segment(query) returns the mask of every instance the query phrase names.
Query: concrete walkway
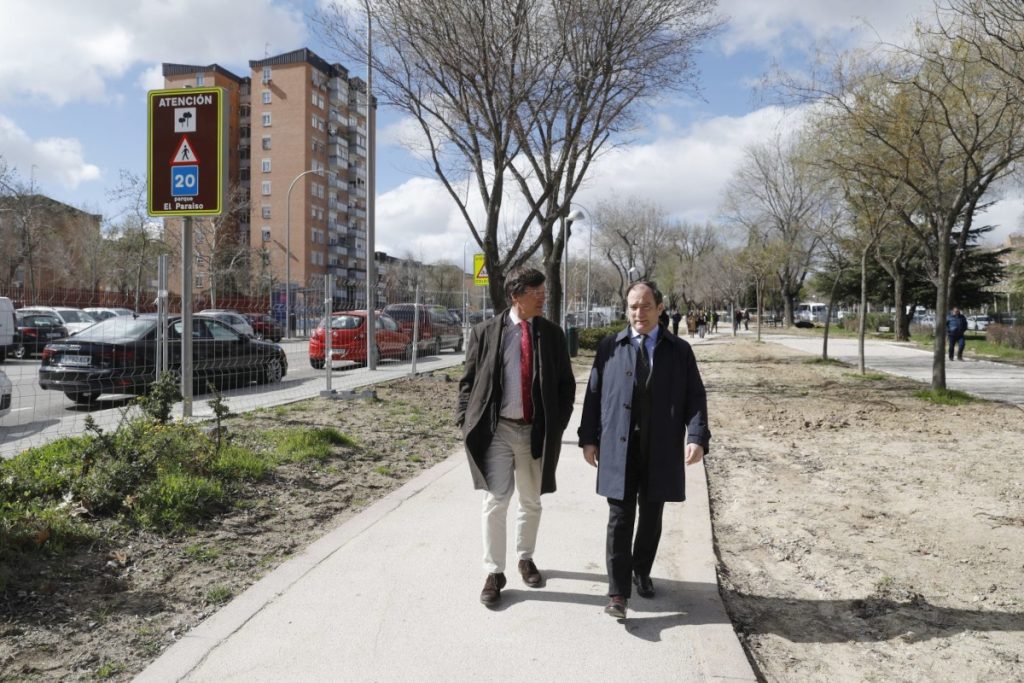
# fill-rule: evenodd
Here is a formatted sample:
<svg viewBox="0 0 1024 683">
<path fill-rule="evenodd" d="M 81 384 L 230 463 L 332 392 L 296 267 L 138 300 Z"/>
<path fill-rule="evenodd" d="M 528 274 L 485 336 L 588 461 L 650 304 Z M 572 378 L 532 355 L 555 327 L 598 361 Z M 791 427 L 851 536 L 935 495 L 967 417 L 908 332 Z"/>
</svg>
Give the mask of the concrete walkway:
<svg viewBox="0 0 1024 683">
<path fill-rule="evenodd" d="M 969 359 L 962 361 L 946 361 L 946 388 L 958 390 L 986 399 L 1024 405 L 1024 368 L 990 361 Z M 865 340 L 865 366 L 872 370 L 906 377 L 930 384 L 932 376 L 932 352 L 906 343 Z M 764 341 L 779 344 L 811 354 L 821 355 L 822 338 L 769 333 L 761 335 Z M 857 339 L 843 338 L 829 338 L 829 357 L 857 366 L 859 362 Z"/>
<path fill-rule="evenodd" d="M 657 594 L 651 601 L 633 597 L 627 621 L 621 622 L 602 613 L 607 600 L 603 550 L 608 506 L 595 492 L 595 470 L 584 462 L 575 441 L 581 408 L 578 404 L 563 444 L 556 494 L 546 495 L 536 560 L 547 581 L 542 589 L 525 588 L 512 563 L 500 608 L 492 611 L 478 603 L 485 574 L 481 568 L 480 492 L 474 491 L 462 450 L 335 529 L 268 575 L 176 643 L 135 679 L 139 681 L 304 681 L 565 681 L 626 679 L 644 681 L 756 681 L 718 596 L 704 466 L 688 469 L 688 502 L 666 506 L 663 538 L 653 573 Z"/>
</svg>

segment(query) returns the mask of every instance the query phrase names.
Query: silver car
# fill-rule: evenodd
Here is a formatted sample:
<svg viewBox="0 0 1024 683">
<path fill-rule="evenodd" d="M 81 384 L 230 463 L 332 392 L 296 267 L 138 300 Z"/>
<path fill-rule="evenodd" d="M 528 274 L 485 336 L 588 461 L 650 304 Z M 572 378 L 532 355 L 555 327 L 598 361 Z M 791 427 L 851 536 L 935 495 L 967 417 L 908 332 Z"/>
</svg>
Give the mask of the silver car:
<svg viewBox="0 0 1024 683">
<path fill-rule="evenodd" d="M 74 335 L 91 326 L 98 321 L 88 313 L 81 309 L 68 307 L 30 306 L 18 310 L 18 312 L 25 313 L 47 313 L 60 319 L 62 324 L 67 330 L 70 335 Z"/>
<path fill-rule="evenodd" d="M 12 400 L 12 384 L 4 372 L 0 369 L 0 418 L 10 412 Z"/>
<path fill-rule="evenodd" d="M 229 325 L 242 335 L 252 338 L 256 337 L 254 331 L 249 321 L 242 315 L 235 311 L 220 309 L 205 309 L 196 315 L 212 317 Z"/>
</svg>

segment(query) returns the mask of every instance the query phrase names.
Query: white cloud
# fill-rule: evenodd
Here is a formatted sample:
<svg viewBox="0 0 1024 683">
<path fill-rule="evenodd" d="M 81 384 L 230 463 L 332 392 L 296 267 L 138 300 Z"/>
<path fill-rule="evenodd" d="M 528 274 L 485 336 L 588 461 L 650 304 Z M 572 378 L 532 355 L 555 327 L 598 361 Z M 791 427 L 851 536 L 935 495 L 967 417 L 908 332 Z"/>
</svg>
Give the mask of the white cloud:
<svg viewBox="0 0 1024 683">
<path fill-rule="evenodd" d="M 107 0 L 98 3 L 75 0 L 5 0 L 0 31 L 0 101 L 28 97 L 61 105 L 78 100 L 101 101 L 109 98 L 108 81 L 120 78 L 139 63 L 168 62 L 208 64 L 214 62 L 241 68 L 255 55 L 262 55 L 268 42 L 275 53 L 300 48 L 308 37 L 300 10 L 275 0 L 176 0 L 172 3 L 153 0 Z"/>
<path fill-rule="evenodd" d="M 613 197 L 639 196 L 659 204 L 672 216 L 693 222 L 712 220 L 717 215 L 722 193 L 748 144 L 763 140 L 774 131 L 792 129 L 801 119 L 800 113 L 769 107 L 738 117 L 715 117 L 700 122 L 672 136 L 666 135 L 650 143 L 616 147 L 595 162 L 576 204 L 591 211 L 603 200 Z M 471 238 L 469 230 L 455 203 L 437 180 L 417 178 L 379 196 L 377 206 L 377 249 L 399 256 L 412 255 L 430 262 L 443 259 L 460 264 L 464 243 Z M 502 209 L 506 222 L 511 225 L 526 211 L 514 188 L 505 201 Z M 481 210 L 474 189 L 470 187 L 470 213 L 479 221 Z M 476 247 L 471 240 L 467 253 L 472 254 Z"/>
<path fill-rule="evenodd" d="M 92 164 L 85 163 L 81 144 L 77 139 L 52 137 L 33 140 L 11 120 L 0 114 L 0 149 L 8 166 L 16 169 L 24 176 L 32 176 L 37 183 L 55 182 L 68 189 L 75 189 L 83 182 L 101 179 L 100 169 Z"/>
<path fill-rule="evenodd" d="M 729 21 L 721 38 L 723 48 L 728 55 L 745 47 L 775 52 L 781 47 L 809 47 L 812 42 L 836 40 L 844 44 L 866 44 L 877 40 L 896 41 L 908 34 L 914 17 L 926 17 L 933 7 L 931 0 L 829 0 L 825 2 L 794 2 L 790 0 L 720 0 L 720 12 L 728 17 Z"/>
<path fill-rule="evenodd" d="M 1010 234 L 1023 232 L 1024 228 L 1021 221 L 1024 216 L 1024 199 L 1015 193 L 991 206 L 986 212 L 978 214 L 975 220 L 975 225 L 989 225 L 994 226 L 993 230 L 985 236 L 985 243 L 995 246 L 1002 245 Z"/>
</svg>

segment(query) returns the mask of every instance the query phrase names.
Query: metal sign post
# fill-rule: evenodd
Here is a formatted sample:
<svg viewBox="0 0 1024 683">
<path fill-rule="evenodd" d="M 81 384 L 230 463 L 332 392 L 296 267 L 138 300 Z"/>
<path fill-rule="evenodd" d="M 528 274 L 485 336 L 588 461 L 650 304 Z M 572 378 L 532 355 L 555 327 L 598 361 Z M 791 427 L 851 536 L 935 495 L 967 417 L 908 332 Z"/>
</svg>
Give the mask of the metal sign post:
<svg viewBox="0 0 1024 683">
<path fill-rule="evenodd" d="M 332 322 L 332 306 L 333 302 L 332 289 L 332 276 L 329 274 L 325 274 L 324 279 L 325 290 L 324 309 L 324 331 L 325 391 L 321 392 L 321 396 L 329 397 L 335 393 L 332 388 L 332 337 L 333 333 Z"/>
<path fill-rule="evenodd" d="M 228 101 L 222 88 L 187 88 L 148 91 L 147 208 L 150 216 L 183 216 L 182 237 L 182 295 L 181 374 L 182 416 L 187 418 L 192 416 L 192 359 L 193 227 L 192 217 L 219 215 L 223 212 L 226 181 L 227 113 Z"/>
</svg>

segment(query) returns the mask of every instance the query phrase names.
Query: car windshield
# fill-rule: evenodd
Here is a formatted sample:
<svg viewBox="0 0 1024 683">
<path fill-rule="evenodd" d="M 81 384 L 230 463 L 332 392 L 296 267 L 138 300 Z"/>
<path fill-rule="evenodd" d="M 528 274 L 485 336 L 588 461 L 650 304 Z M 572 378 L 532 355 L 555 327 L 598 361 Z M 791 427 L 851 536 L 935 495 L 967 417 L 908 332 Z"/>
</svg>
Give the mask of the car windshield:
<svg viewBox="0 0 1024 683">
<path fill-rule="evenodd" d="M 75 335 L 74 339 L 85 341 L 103 341 L 115 339 L 136 339 L 141 338 L 154 328 L 156 322 L 155 318 L 134 318 L 126 316 L 117 316 L 100 322 Z"/>
<path fill-rule="evenodd" d="M 334 316 L 332 319 L 331 328 L 337 330 L 356 329 L 362 325 L 363 318 L 358 316 L 346 315 L 339 316 Z M 324 328 L 324 322 L 321 320 L 320 328 Z"/>
<path fill-rule="evenodd" d="M 96 319 L 83 311 L 72 309 L 60 309 L 59 312 L 64 321 L 68 323 L 94 323 Z"/>
</svg>

